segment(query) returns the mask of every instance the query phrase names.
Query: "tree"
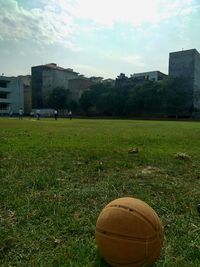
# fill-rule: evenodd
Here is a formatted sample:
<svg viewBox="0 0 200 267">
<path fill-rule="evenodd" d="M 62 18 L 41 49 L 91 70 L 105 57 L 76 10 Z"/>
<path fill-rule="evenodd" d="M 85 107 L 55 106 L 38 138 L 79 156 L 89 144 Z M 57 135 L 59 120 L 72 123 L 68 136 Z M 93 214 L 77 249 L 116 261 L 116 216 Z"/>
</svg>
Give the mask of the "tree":
<svg viewBox="0 0 200 267">
<path fill-rule="evenodd" d="M 111 116 L 136 115 L 155 116 L 153 115 L 161 116 L 191 116 L 193 96 L 190 79 L 182 78 L 173 78 L 169 77 L 162 81 L 148 81 L 130 86 L 126 87 L 113 87 L 102 84 L 98 84 L 91 86 L 89 90 L 85 92 L 80 100 L 80 104 L 83 110 L 87 112 L 91 110 L 95 111 L 96 114 L 107 115 Z"/>
<path fill-rule="evenodd" d="M 126 103 L 128 99 L 130 96 L 130 94 L 134 87 L 124 86 L 122 87 L 113 88 L 112 93 L 113 91 L 113 115 L 124 115 L 125 113 Z"/>
<path fill-rule="evenodd" d="M 162 88 L 159 82 L 148 81 L 144 83 L 136 86 L 132 89 L 132 92 L 127 100 L 125 109 L 127 114 L 148 115 L 153 115 L 162 113 Z"/>
<path fill-rule="evenodd" d="M 113 114 L 114 108 L 115 108 L 113 100 L 113 95 L 111 91 L 107 91 L 109 92 L 105 92 L 101 94 L 98 100 L 97 105 L 97 109 L 98 113 L 103 114 L 101 115 L 112 116 Z"/>
<path fill-rule="evenodd" d="M 54 89 L 53 89 L 48 98 L 48 105 L 50 108 L 61 109 L 66 109 L 68 107 L 70 92 L 62 87 L 58 87 Z"/>
<path fill-rule="evenodd" d="M 164 80 L 162 84 L 164 92 L 165 97 L 164 101 L 165 111 L 168 115 L 173 116 L 177 118 L 180 116 L 190 116 L 193 109 L 193 93 L 190 79 L 182 77 L 174 78 L 169 77 L 169 78 Z"/>
<path fill-rule="evenodd" d="M 93 104 L 91 91 L 89 90 L 87 91 L 85 91 L 82 95 L 79 101 L 80 106 L 83 111 L 87 113 L 92 106 Z"/>
<path fill-rule="evenodd" d="M 108 85 L 106 85 L 100 83 L 90 86 L 89 90 L 85 91 L 82 95 L 79 101 L 81 107 L 84 112 L 88 113 L 90 109 L 92 109 L 96 111 L 96 114 L 98 110 L 99 112 L 98 105 L 99 107 L 99 102 L 102 95 L 103 94 L 107 91 L 110 86 Z"/>
</svg>

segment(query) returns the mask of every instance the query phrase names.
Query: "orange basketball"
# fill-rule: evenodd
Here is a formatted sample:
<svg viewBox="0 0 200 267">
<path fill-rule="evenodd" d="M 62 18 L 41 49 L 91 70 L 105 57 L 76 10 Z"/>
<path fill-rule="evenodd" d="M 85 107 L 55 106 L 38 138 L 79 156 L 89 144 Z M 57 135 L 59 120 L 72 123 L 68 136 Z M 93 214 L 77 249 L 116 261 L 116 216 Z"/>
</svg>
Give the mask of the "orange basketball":
<svg viewBox="0 0 200 267">
<path fill-rule="evenodd" d="M 147 204 L 141 200 L 129 197 L 117 199 L 109 203 L 101 212 L 98 218 L 96 226 L 96 241 L 101 255 L 111 266 L 118 267 L 130 267 L 151 266 L 159 256 L 160 254 L 163 242 L 163 230 L 161 222 L 155 211 Z"/>
</svg>

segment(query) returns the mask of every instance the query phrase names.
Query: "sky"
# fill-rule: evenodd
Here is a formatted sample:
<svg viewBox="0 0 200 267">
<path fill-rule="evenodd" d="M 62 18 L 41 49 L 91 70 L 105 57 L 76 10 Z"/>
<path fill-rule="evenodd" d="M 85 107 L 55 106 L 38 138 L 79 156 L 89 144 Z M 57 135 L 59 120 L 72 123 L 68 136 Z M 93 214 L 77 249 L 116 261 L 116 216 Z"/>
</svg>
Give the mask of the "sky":
<svg viewBox="0 0 200 267">
<path fill-rule="evenodd" d="M 134 73 L 158 70 L 168 74 L 168 64 L 170 52 L 196 48 L 200 53 L 200 0 L 101 0 L 0 0 L 0 75 L 13 76 L 31 74 L 31 67 L 54 62 L 63 68 L 71 68 L 75 71 L 88 77 L 93 76 L 100 76 L 106 78 L 116 78 L 121 72 L 129 76 Z"/>
</svg>

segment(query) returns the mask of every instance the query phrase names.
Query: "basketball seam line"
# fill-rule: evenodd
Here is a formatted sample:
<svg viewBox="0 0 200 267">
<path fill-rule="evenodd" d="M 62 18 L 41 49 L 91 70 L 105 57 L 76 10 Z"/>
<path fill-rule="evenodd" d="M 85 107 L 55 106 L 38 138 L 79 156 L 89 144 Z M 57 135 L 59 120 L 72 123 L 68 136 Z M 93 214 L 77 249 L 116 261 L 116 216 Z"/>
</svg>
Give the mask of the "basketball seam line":
<svg viewBox="0 0 200 267">
<path fill-rule="evenodd" d="M 141 213 L 136 210 L 130 208 L 122 205 L 111 205 L 107 207 L 104 208 L 116 207 L 121 208 L 127 210 L 129 210 L 131 213 L 135 213 L 134 212 L 138 214 L 144 219 L 147 221 L 148 221 L 155 231 L 158 231 L 158 229 L 154 226 L 152 222 Z"/>
<path fill-rule="evenodd" d="M 96 232 L 100 233 L 98 234 L 106 235 L 111 237 L 115 237 L 116 239 L 116 237 L 123 238 L 125 240 L 139 241 L 143 241 L 147 242 L 156 240 L 158 236 L 156 233 L 154 236 L 153 236 L 149 238 L 131 237 L 124 235 L 113 233 L 108 232 L 100 229 L 101 228 L 96 228 Z"/>
</svg>

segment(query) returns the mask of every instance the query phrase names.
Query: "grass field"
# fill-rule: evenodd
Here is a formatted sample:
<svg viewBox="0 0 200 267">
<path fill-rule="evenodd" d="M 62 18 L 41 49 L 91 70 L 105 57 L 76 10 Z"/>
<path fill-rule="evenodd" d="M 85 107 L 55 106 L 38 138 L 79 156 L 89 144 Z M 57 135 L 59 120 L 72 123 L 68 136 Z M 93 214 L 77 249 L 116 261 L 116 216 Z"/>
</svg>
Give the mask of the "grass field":
<svg viewBox="0 0 200 267">
<path fill-rule="evenodd" d="M 200 201 L 200 122 L 192 122 L 142 121 L 126 120 L 62 120 L 44 119 L 40 121 L 30 120 L 5 119 L 1 118 L 0 124 L 0 266 L 53 266 L 86 267 L 108 266 L 99 257 L 94 236 L 96 220 L 101 210 L 107 203 L 116 198 L 126 196 L 131 196 L 139 198 L 145 201 L 154 208 L 162 220 L 165 236 L 164 245 L 160 259 L 155 263 L 156 267 L 161 266 L 200 267 L 200 217 L 197 213 L 196 206 Z M 180 159 L 175 156 L 179 152 L 187 153 L 190 158 Z M 134 146 L 140 150 L 137 154 L 128 153 Z"/>
</svg>

